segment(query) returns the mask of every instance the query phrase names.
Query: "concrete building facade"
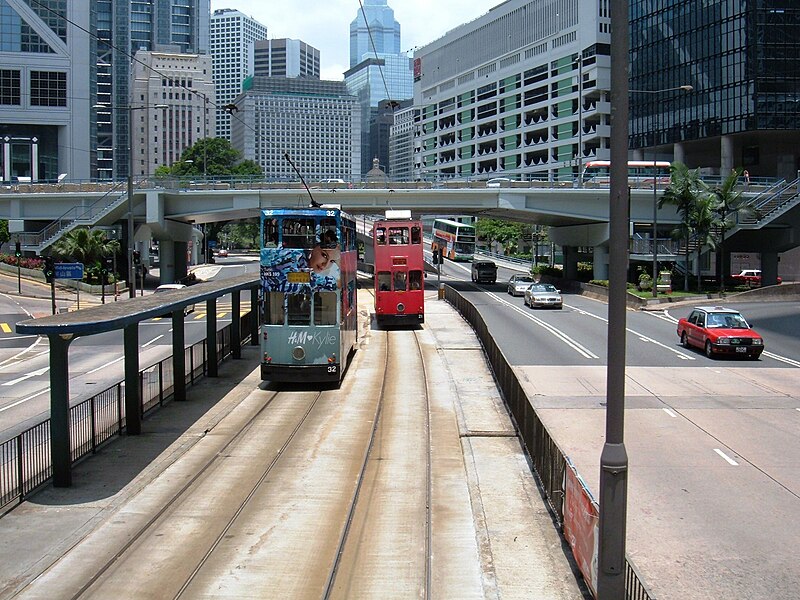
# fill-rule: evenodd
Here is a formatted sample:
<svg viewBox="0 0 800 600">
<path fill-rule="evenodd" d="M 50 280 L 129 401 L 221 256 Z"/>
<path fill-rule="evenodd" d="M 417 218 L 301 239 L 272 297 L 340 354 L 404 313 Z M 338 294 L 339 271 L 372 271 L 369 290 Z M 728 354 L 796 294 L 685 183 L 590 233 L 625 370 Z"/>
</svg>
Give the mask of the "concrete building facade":
<svg viewBox="0 0 800 600">
<path fill-rule="evenodd" d="M 250 88 L 236 99 L 237 119 L 232 120 L 231 143 L 247 159 L 253 160 L 263 168 L 265 179 L 272 181 L 298 181 L 299 177 L 292 163 L 307 182 L 339 177 L 347 181 L 360 178 L 360 157 L 361 122 L 360 107 L 355 97 L 349 94 L 344 82 L 297 78 L 255 77 Z"/>
<path fill-rule="evenodd" d="M 279 38 L 275 39 L 256 40 L 254 48 L 254 75 L 270 77 L 306 77 L 320 79 L 320 54 L 319 50 L 298 39 Z"/>
<path fill-rule="evenodd" d="M 231 9 L 217 9 L 211 17 L 211 36 L 210 41 L 213 64 L 213 76 L 216 93 L 216 136 L 231 140 L 231 117 L 224 107 L 233 102 L 242 91 L 243 84 L 248 77 L 254 74 L 254 59 L 255 41 L 267 39 L 267 27 L 237 10 Z"/>
<path fill-rule="evenodd" d="M 135 54 L 133 77 L 133 102 L 150 108 L 135 111 L 132 145 L 134 161 L 134 175 L 145 175 L 153 173 L 160 165 L 170 165 L 179 160 L 183 151 L 201 139 L 215 136 L 214 86 L 212 75 L 212 63 L 210 55 L 181 54 L 141 51 Z M 163 110 L 159 105 L 168 107 Z"/>
</svg>

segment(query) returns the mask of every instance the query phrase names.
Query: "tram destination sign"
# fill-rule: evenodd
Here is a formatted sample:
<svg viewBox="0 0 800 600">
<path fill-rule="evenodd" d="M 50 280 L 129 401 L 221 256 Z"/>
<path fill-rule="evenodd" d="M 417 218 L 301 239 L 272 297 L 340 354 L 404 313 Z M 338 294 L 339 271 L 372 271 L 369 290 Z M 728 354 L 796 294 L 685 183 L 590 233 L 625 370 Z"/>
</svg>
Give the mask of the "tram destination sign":
<svg viewBox="0 0 800 600">
<path fill-rule="evenodd" d="M 84 267 L 83 263 L 54 263 L 55 279 L 65 279 L 82 280 L 84 275 Z"/>
</svg>

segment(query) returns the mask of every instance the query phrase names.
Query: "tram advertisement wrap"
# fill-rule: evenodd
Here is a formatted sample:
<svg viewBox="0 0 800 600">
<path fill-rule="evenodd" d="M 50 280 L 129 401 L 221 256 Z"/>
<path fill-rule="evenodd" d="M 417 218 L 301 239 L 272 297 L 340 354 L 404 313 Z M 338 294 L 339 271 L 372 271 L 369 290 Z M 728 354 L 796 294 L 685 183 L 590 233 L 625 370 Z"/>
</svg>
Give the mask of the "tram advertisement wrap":
<svg viewBox="0 0 800 600">
<path fill-rule="evenodd" d="M 575 560 L 585 580 L 596 597 L 597 586 L 597 552 L 599 517 L 598 507 L 593 501 L 588 489 L 572 463 L 567 458 L 565 502 L 564 507 L 564 535 L 572 549 Z"/>
</svg>

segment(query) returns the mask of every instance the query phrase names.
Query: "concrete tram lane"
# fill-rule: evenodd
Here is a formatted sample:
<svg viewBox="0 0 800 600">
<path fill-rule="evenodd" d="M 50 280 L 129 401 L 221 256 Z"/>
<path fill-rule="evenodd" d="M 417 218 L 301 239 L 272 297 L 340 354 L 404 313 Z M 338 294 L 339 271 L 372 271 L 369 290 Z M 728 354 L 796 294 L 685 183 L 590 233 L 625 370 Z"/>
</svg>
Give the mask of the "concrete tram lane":
<svg viewBox="0 0 800 600">
<path fill-rule="evenodd" d="M 245 359 L 224 367 L 218 380 L 207 380 L 189 390 L 189 402 L 171 403 L 144 424 L 145 435 L 120 439 L 75 467 L 73 488 L 47 488 L 0 520 L 0 598 L 108 597 L 113 595 L 160 598 L 180 590 L 184 597 L 240 598 L 244 597 L 319 598 L 333 563 L 364 454 L 364 437 L 375 418 L 374 408 L 384 370 L 384 354 L 391 351 L 394 407 L 386 419 L 381 451 L 369 460 L 375 473 L 375 502 L 357 509 L 366 511 L 359 527 L 367 543 L 349 564 L 358 581 L 355 588 L 342 588 L 339 597 L 352 597 L 346 590 L 357 589 L 359 597 L 379 598 L 435 597 L 440 598 L 519 598 L 578 599 L 586 597 L 536 485 L 474 333 L 453 308 L 431 292 L 426 295 L 426 325 L 415 332 L 370 329 L 371 296 L 365 290 L 359 291 L 359 348 L 341 389 L 322 392 L 319 409 L 297 445 L 278 448 L 306 392 L 283 393 L 276 411 L 265 410 L 260 421 L 248 422 L 262 408 L 273 387 L 259 384 L 258 349 L 246 348 Z M 164 507 L 216 453 L 221 460 L 201 477 L 196 490 L 179 504 Z M 254 477 L 262 477 L 272 456 L 278 462 L 248 503 L 242 501 Z M 247 444 L 226 449 L 226 442 L 248 427 Z M 429 560 L 429 587 L 419 568 L 409 569 L 410 562 L 422 565 Z M 130 546 L 131 536 L 150 523 L 156 524 Z M 430 449 L 426 452 L 422 419 L 428 419 Z M 422 390 L 421 361 L 411 351 L 423 357 L 426 387 Z M 411 335 L 417 336 L 420 350 L 411 348 Z M 428 395 L 427 409 L 420 407 L 425 390 Z M 429 543 L 423 533 L 430 518 Z M 403 443 L 418 445 L 411 454 Z M 225 382 L 227 374 L 241 383 Z"/>
</svg>

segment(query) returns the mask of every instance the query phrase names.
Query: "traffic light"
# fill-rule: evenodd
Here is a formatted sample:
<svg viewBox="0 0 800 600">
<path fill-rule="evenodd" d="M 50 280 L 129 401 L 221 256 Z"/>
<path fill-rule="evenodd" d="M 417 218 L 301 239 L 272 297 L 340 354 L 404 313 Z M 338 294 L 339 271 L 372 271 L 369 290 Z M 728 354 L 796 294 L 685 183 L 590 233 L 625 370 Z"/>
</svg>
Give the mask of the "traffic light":
<svg viewBox="0 0 800 600">
<path fill-rule="evenodd" d="M 22 256 L 21 245 L 20 241 L 16 241 L 15 251 L 15 255 L 18 259 Z"/>
<path fill-rule="evenodd" d="M 137 265 L 141 264 L 141 252 L 138 250 L 134 250 L 133 253 L 133 261 L 135 265 Z"/>
<path fill-rule="evenodd" d="M 54 260 L 52 256 L 45 256 L 44 259 L 44 264 L 43 271 L 45 279 L 48 283 L 52 283 L 55 277 Z"/>
</svg>

